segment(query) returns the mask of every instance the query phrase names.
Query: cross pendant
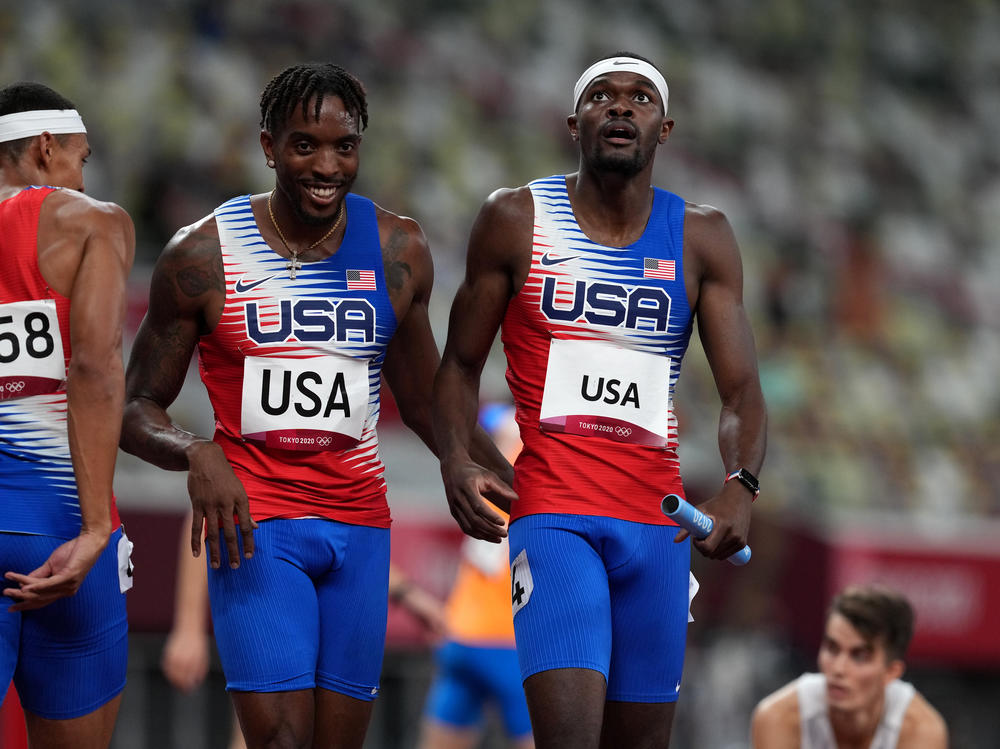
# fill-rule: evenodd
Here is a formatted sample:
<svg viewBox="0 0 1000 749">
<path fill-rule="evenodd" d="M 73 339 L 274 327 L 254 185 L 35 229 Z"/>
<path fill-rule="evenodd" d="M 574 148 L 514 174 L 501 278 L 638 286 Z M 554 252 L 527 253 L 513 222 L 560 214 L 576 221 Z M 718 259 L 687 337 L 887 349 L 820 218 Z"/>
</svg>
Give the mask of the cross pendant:
<svg viewBox="0 0 1000 749">
<path fill-rule="evenodd" d="M 290 271 L 290 280 L 296 280 L 296 271 L 302 268 L 302 263 L 297 260 L 297 253 L 293 253 L 291 258 L 288 261 L 285 268 Z"/>
</svg>

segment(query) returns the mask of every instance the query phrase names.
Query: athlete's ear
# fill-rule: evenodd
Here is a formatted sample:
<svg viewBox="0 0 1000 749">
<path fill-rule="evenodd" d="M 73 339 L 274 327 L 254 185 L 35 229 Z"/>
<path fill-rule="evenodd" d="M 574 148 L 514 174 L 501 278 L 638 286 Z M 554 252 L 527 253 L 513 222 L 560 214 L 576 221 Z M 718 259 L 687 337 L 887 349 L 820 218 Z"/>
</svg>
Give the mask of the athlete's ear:
<svg viewBox="0 0 1000 749">
<path fill-rule="evenodd" d="M 43 168 L 47 167 L 53 158 L 55 147 L 59 145 L 57 139 L 50 132 L 44 131 L 38 137 L 38 159 L 39 165 Z"/>
<path fill-rule="evenodd" d="M 579 141 L 579 136 L 577 122 L 577 116 L 575 113 L 567 117 L 567 123 L 570 134 L 573 141 Z"/>
<path fill-rule="evenodd" d="M 905 663 L 899 659 L 895 659 L 889 662 L 885 680 L 886 684 L 897 679 L 901 678 L 905 670 Z"/>
<path fill-rule="evenodd" d="M 661 130 L 659 135 L 658 142 L 661 144 L 665 143 L 669 137 L 674 125 L 674 120 L 670 118 L 664 117 L 661 126 Z"/>
<path fill-rule="evenodd" d="M 260 135 L 260 144 L 265 155 L 268 166 L 273 168 L 274 162 L 273 148 L 274 142 L 272 134 L 267 130 L 261 130 Z"/>
</svg>

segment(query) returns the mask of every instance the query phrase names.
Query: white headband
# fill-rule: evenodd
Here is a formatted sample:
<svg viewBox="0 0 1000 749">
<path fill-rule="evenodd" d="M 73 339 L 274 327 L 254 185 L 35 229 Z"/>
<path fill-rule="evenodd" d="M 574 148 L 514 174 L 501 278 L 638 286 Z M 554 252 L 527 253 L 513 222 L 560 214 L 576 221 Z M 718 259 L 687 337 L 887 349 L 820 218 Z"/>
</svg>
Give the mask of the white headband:
<svg viewBox="0 0 1000 749">
<path fill-rule="evenodd" d="M 60 110 L 38 110 L 21 112 L 0 116 L 0 142 L 6 142 L 39 135 L 44 132 L 48 132 L 52 134 L 74 134 L 87 132 L 79 113 L 74 109 Z"/>
<path fill-rule="evenodd" d="M 640 59 L 629 57 L 615 57 L 598 61 L 585 70 L 576 83 L 574 89 L 573 109 L 576 110 L 583 92 L 592 81 L 601 75 L 612 72 L 624 71 L 637 73 L 649 79 L 659 93 L 663 106 L 664 114 L 666 114 L 668 101 L 668 86 L 662 74 L 652 65 Z"/>
</svg>

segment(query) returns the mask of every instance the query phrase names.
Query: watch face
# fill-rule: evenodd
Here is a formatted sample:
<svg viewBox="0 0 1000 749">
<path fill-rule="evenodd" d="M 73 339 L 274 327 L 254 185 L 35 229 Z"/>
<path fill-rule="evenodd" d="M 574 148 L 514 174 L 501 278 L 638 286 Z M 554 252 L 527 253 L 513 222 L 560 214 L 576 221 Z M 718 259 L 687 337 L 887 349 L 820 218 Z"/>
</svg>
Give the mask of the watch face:
<svg viewBox="0 0 1000 749">
<path fill-rule="evenodd" d="M 759 483 L 755 476 L 745 469 L 740 469 L 737 475 L 737 479 L 748 488 L 752 491 L 756 492 L 759 491 Z"/>
</svg>

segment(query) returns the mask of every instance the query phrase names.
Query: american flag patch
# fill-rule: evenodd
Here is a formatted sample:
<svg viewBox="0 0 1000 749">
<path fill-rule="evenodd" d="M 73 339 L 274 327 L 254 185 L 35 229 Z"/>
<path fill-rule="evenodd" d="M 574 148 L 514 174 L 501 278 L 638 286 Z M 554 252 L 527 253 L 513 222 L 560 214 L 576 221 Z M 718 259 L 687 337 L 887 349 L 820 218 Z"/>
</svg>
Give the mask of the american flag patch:
<svg viewBox="0 0 1000 749">
<path fill-rule="evenodd" d="M 644 258 L 643 275 L 644 278 L 657 278 L 671 281 L 675 280 L 675 264 L 674 260 L 665 260 L 653 258 Z"/>
<path fill-rule="evenodd" d="M 347 290 L 376 290 L 375 274 L 373 270 L 346 270 Z"/>
</svg>

